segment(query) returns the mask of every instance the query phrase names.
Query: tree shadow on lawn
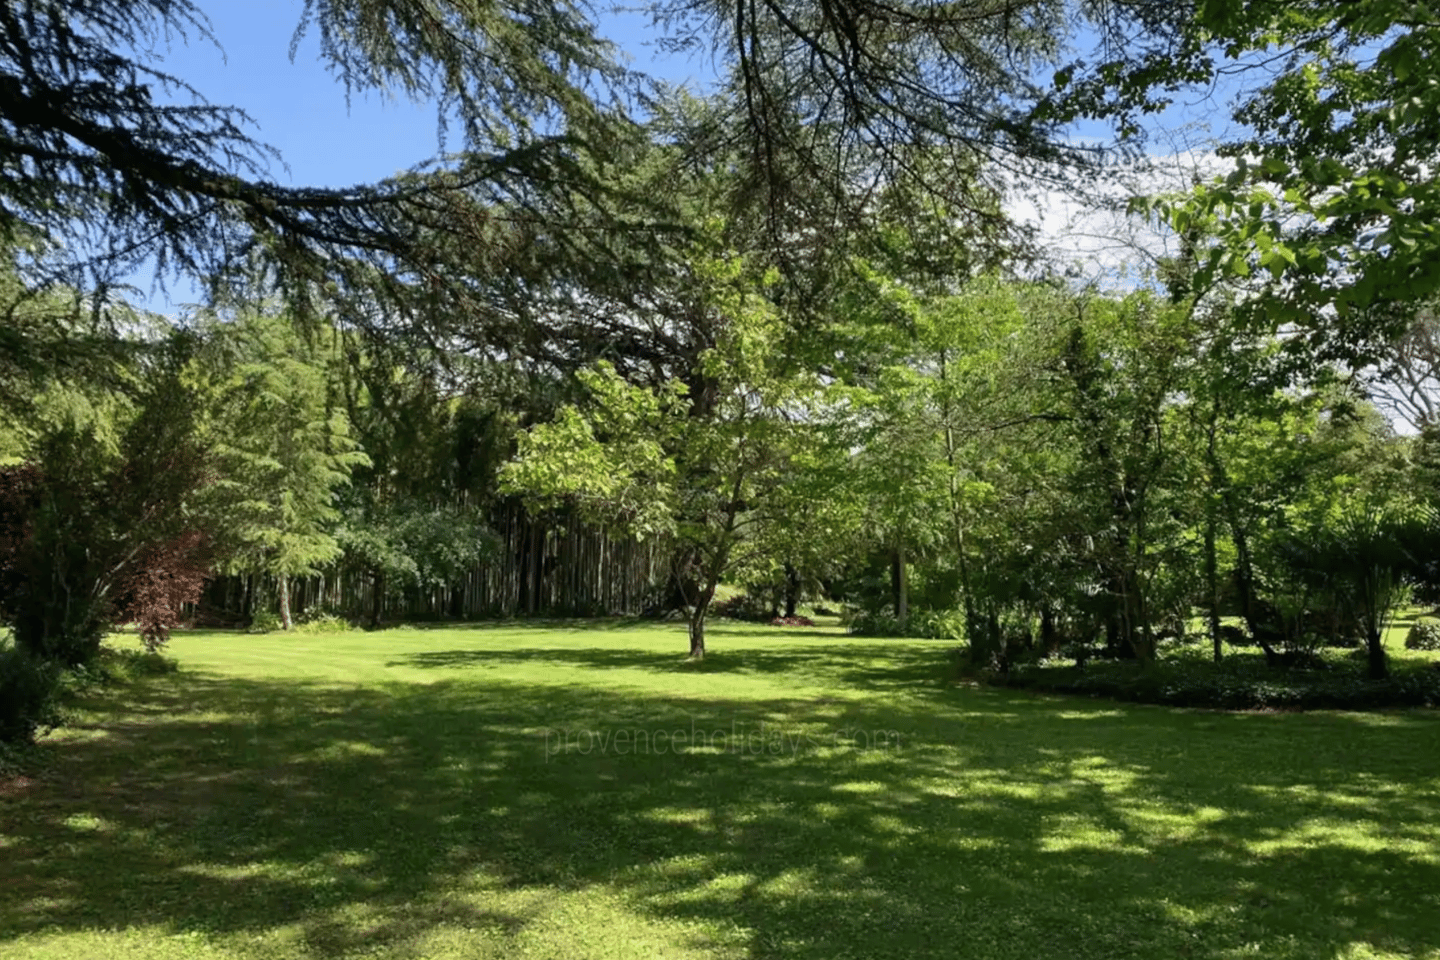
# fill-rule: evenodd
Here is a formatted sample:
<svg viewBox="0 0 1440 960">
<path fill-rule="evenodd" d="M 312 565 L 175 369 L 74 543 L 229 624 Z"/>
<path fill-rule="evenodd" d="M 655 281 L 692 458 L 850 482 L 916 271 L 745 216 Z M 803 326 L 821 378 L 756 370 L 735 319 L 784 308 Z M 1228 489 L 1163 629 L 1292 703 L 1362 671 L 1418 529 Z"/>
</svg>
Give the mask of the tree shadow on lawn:
<svg viewBox="0 0 1440 960">
<path fill-rule="evenodd" d="M 632 913 L 687 932 L 688 947 L 727 956 L 794 958 L 1229 958 L 1241 953 L 1292 960 L 1350 956 L 1353 943 L 1416 958 L 1440 951 L 1440 762 L 1436 715 L 1222 715 L 957 691 L 951 701 L 700 701 L 638 697 L 630 692 L 473 681 L 361 689 L 179 674 L 126 691 L 96 735 L 58 743 L 54 772 L 20 799 L 1 801 L 0 936 L 141 926 L 248 939 L 287 925 L 299 929 L 305 955 L 416 955 L 427 933 L 473 929 L 514 943 L 567 897 L 618 895 Z M 599 949 L 614 927 L 588 933 Z"/>
<path fill-rule="evenodd" d="M 572 648 L 549 646 L 464 649 L 413 652 L 388 661 L 386 666 L 453 670 L 502 668 L 523 664 L 552 663 L 599 669 L 645 670 L 660 673 L 707 673 L 733 675 L 783 675 L 819 679 L 861 691 L 902 690 L 914 693 L 936 689 L 954 676 L 954 666 L 945 653 L 956 645 L 951 641 L 874 640 L 807 633 L 800 639 L 820 642 L 780 644 L 759 648 L 752 644 L 735 651 L 722 648 L 698 661 L 689 660 L 682 648 L 667 654 L 625 646 Z"/>
<path fill-rule="evenodd" d="M 385 622 L 370 632 L 382 633 L 393 630 L 416 631 L 455 631 L 474 632 L 497 631 L 572 632 L 576 633 L 621 631 L 640 629 L 673 629 L 685 641 L 686 620 L 677 614 L 665 617 L 617 616 L 583 617 L 552 617 L 544 616 L 471 620 L 426 620 Z M 825 617 L 816 627 L 776 627 L 768 623 L 707 618 L 707 635 L 741 635 L 749 637 L 772 635 L 778 639 L 790 636 L 830 635 L 839 637 L 850 636 L 845 628 L 827 623 Z"/>
<path fill-rule="evenodd" d="M 535 617 L 462 620 L 436 620 L 386 621 L 368 632 L 379 633 L 396 630 L 427 632 L 432 631 L 530 631 L 550 633 L 558 632 L 604 632 L 666 625 L 666 621 L 653 618 L 632 616 L 562 617 L 535 616 Z"/>
</svg>

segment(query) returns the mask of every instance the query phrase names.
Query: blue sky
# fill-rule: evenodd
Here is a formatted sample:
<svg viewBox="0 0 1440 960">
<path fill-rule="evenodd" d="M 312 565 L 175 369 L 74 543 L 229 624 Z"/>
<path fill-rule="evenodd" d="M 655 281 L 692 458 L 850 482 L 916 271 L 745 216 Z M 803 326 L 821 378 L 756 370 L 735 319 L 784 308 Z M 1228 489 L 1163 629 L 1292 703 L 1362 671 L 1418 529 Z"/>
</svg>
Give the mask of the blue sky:
<svg viewBox="0 0 1440 960">
<path fill-rule="evenodd" d="M 255 123 L 249 132 L 256 140 L 279 150 L 282 163 L 271 163 L 270 178 L 287 186 L 346 186 L 378 180 L 433 157 L 439 148 L 436 108 L 372 91 L 352 93 L 347 104 L 346 90 L 320 60 L 318 38 L 312 29 L 290 59 L 290 43 L 303 9 L 302 0 L 199 0 L 219 45 L 194 37 L 174 37 L 155 67 L 189 83 L 212 104 L 242 108 Z M 600 14 L 601 32 L 629 55 L 632 67 L 672 82 L 702 84 L 713 78 L 714 70 L 703 58 L 659 55 L 651 46 L 648 20 L 643 14 L 611 12 Z M 159 313 L 172 313 L 200 299 L 195 287 L 184 279 L 170 281 L 168 292 L 152 287 L 152 278 L 144 273 L 133 280 L 144 306 Z M 451 136 L 451 149 L 459 142 Z"/>
<path fill-rule="evenodd" d="M 318 41 L 312 29 L 291 62 L 288 46 L 303 9 L 300 0 L 201 0 L 223 50 L 192 37 L 188 44 L 176 38 L 160 67 L 191 84 L 213 103 L 244 108 L 256 122 L 255 138 L 278 149 L 290 170 L 277 166 L 270 172 L 282 184 L 340 186 L 380 179 L 431 157 L 439 147 L 434 107 L 369 92 L 353 94 L 347 107 L 345 89 L 320 63 Z M 646 19 L 637 14 L 607 14 L 602 21 L 602 31 L 631 55 L 634 67 L 674 81 L 707 79 L 712 73 L 701 59 L 655 58 L 647 45 Z"/>
<path fill-rule="evenodd" d="M 342 186 L 379 179 L 433 156 L 438 146 L 435 114 L 431 106 L 387 98 L 373 91 L 353 95 L 347 107 L 345 89 L 320 62 L 318 41 L 312 29 L 291 60 L 289 44 L 302 10 L 302 0 L 199 0 L 224 51 L 193 37 L 187 44 L 178 38 L 164 56 L 163 68 L 189 82 L 213 103 L 242 107 L 257 121 L 256 138 L 279 149 L 290 171 L 278 166 L 271 172 L 276 181 L 289 185 Z M 631 56 L 634 68 L 672 82 L 706 83 L 715 76 L 712 64 L 699 54 L 688 57 L 660 54 L 652 48 L 647 14 L 621 13 L 599 5 L 600 31 Z M 1181 104 L 1166 113 L 1164 126 L 1176 126 L 1195 119 L 1195 107 Z M 1108 140 L 1109 132 L 1096 124 L 1077 125 L 1076 135 Z M 1202 113 L 1215 109 L 1212 103 L 1199 105 Z"/>
</svg>

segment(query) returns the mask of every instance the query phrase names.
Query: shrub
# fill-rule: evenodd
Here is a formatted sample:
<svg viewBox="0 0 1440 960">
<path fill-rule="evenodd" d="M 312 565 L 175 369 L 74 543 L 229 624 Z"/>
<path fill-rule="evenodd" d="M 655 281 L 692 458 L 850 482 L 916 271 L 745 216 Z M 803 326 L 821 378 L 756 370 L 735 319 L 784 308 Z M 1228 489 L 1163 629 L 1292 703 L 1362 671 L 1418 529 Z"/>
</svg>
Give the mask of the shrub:
<svg viewBox="0 0 1440 960">
<path fill-rule="evenodd" d="M 1142 665 L 1132 661 L 1092 661 L 1085 669 L 1039 664 L 1018 666 L 1008 674 L 986 677 L 994 684 L 1052 692 L 1179 707 L 1245 710 L 1373 709 L 1440 705 L 1440 670 L 1403 670 L 1384 680 L 1366 679 L 1363 661 L 1319 671 L 1293 669 L 1280 672 L 1267 667 L 1261 657 L 1234 657 L 1218 665 L 1194 660 Z"/>
<path fill-rule="evenodd" d="M 774 609 L 772 605 L 758 598 L 742 593 L 713 604 L 710 611 L 713 615 L 724 618 L 748 622 L 770 623 L 774 616 Z"/>
<path fill-rule="evenodd" d="M 62 670 L 57 664 L 43 660 L 16 646 L 7 643 L 0 647 L 0 742 L 29 743 L 37 733 L 60 725 L 63 719 L 58 703 Z"/>
<path fill-rule="evenodd" d="M 911 615 L 907 636 L 934 639 L 948 639 L 963 641 L 967 639 L 967 634 L 964 613 L 958 610 L 933 610 Z"/>
<path fill-rule="evenodd" d="M 850 616 L 848 623 L 848 630 L 854 636 L 892 638 L 907 636 L 905 623 L 887 612 L 859 611 Z"/>
<path fill-rule="evenodd" d="M 770 621 L 770 625 L 775 626 L 787 626 L 810 627 L 816 626 L 815 622 L 810 618 L 801 616 L 793 617 L 778 617 L 774 618 Z"/>
<path fill-rule="evenodd" d="M 328 622 L 337 619 L 346 619 L 340 609 L 328 604 L 318 603 L 307 606 L 304 610 L 295 620 L 296 625 L 304 625 L 317 622 Z"/>
<path fill-rule="evenodd" d="M 1412 650 L 1424 650 L 1429 651 L 1440 650 L 1440 619 L 1423 617 L 1416 620 L 1409 631 L 1405 641 L 1405 648 Z"/>
<path fill-rule="evenodd" d="M 966 640 L 964 615 L 959 611 L 953 610 L 918 611 L 903 622 L 887 612 L 876 612 L 862 611 L 852 615 L 848 625 L 851 635 L 874 637 Z"/>
<path fill-rule="evenodd" d="M 107 675 L 107 679 L 123 682 L 144 677 L 161 676 L 177 672 L 179 668 L 178 662 L 155 651 L 122 650 L 124 651 L 102 650 L 101 665 Z"/>
<path fill-rule="evenodd" d="M 0 739 L 0 780 L 24 775 L 41 765 L 43 756 L 40 752 L 41 748 L 33 744 L 18 742 L 7 742 Z"/>
<path fill-rule="evenodd" d="M 351 624 L 347 619 L 337 614 L 321 611 L 312 613 L 308 612 L 296 625 L 297 632 L 309 634 L 331 634 L 347 632 L 351 629 Z"/>
<path fill-rule="evenodd" d="M 33 445 L 31 464 L 0 468 L 0 622 L 11 627 L 16 645 L 39 657 L 75 668 L 98 655 L 103 637 L 117 623 L 136 622 L 146 643 L 158 647 L 178 618 L 181 606 L 198 600 L 208 564 L 207 537 L 192 527 L 199 498 L 214 478 L 196 426 L 194 398 L 178 373 L 179 366 L 148 378 L 136 412 L 114 445 L 95 428 L 72 422 L 45 434 Z"/>
<path fill-rule="evenodd" d="M 126 684 L 142 678 L 165 675 L 179 671 L 177 661 L 153 650 L 117 650 L 103 645 L 96 656 L 86 663 L 61 671 L 58 682 L 61 696 L 82 693 L 94 688 L 114 684 Z"/>
<path fill-rule="evenodd" d="M 181 621 L 183 606 L 197 603 L 210 574 L 211 560 L 208 537 L 192 529 L 170 540 L 149 545 L 130 566 L 117 584 L 121 598 L 114 613 L 115 620 L 134 623 L 147 649 L 153 652 L 167 642 L 170 628 Z"/>
<path fill-rule="evenodd" d="M 252 615 L 251 621 L 247 629 L 247 633 L 254 634 L 263 634 L 279 630 L 283 627 L 279 614 L 269 611 L 258 611 Z"/>
</svg>

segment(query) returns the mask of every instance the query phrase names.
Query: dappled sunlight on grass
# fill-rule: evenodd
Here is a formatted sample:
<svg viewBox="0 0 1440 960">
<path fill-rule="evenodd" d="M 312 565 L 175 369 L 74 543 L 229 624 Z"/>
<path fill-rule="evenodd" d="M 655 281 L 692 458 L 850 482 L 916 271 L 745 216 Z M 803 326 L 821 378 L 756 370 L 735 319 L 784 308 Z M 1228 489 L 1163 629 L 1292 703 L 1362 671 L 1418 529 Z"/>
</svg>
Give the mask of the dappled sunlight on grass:
<svg viewBox="0 0 1440 960">
<path fill-rule="evenodd" d="M 75 727 L 52 737 L 53 766 L 32 790 L 0 800 L 0 957 L 526 957 L 1025 958 L 1347 958 L 1440 957 L 1440 719 L 1431 713 L 1238 715 L 1160 710 L 946 685 L 947 643 L 857 640 L 740 626 L 711 640 L 716 652 L 701 665 L 686 664 L 680 627 L 630 624 L 560 631 L 508 625 L 310 637 L 179 634 L 173 646 L 183 672 L 97 697 Z"/>
</svg>

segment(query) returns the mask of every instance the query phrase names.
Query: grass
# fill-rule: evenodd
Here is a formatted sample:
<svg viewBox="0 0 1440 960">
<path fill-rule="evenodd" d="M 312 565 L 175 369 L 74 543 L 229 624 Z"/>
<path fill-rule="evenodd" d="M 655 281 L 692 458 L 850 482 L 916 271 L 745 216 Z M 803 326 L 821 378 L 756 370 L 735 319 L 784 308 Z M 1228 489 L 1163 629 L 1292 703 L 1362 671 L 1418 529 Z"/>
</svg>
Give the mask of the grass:
<svg viewBox="0 0 1440 960">
<path fill-rule="evenodd" d="M 682 628 L 610 622 L 351 633 L 320 637 L 178 633 L 170 649 L 183 669 L 90 699 L 76 725 L 53 735 L 46 775 L 0 789 L 0 958 L 686 958 L 1277 959 L 1440 958 L 1440 716 L 1430 712 L 1220 715 L 946 685 L 948 643 L 850 639 L 835 632 L 717 624 L 703 665 L 685 663 Z"/>
</svg>

